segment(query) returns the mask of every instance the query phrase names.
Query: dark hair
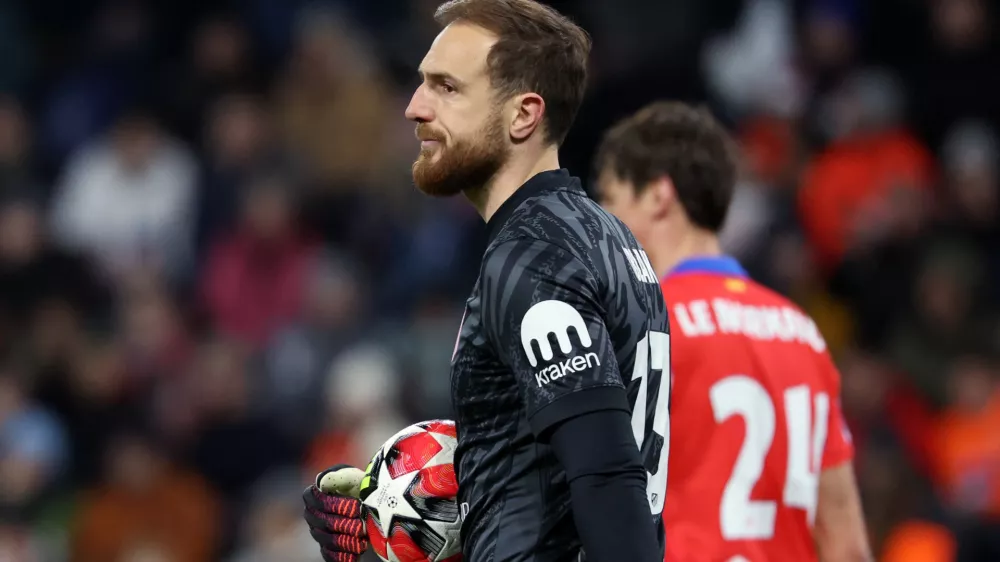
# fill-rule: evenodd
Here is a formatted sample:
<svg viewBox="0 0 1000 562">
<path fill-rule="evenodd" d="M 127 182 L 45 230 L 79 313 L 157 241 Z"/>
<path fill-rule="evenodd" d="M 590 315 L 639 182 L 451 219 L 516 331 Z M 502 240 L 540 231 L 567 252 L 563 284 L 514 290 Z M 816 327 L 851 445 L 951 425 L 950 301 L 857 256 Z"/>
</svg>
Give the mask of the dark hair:
<svg viewBox="0 0 1000 562">
<path fill-rule="evenodd" d="M 526 92 L 538 93 L 545 101 L 546 109 L 544 118 L 546 142 L 559 144 L 563 142 L 581 105 L 587 82 L 587 71 L 591 40 L 586 31 L 552 8 L 532 0 L 452 0 L 440 6 L 435 13 L 435 19 L 443 28 L 454 22 L 464 22 L 479 26 L 497 35 L 499 39 L 491 48 L 487 61 L 491 83 L 500 95 L 507 97 Z"/>
<path fill-rule="evenodd" d="M 595 164 L 596 174 L 610 173 L 619 179 L 630 182 L 638 194 L 657 178 L 667 176 L 672 181 L 679 200 L 690 220 L 696 225 L 717 233 L 724 223 L 736 180 L 736 158 L 732 140 L 723 126 L 703 107 L 696 108 L 680 102 L 656 102 L 614 125 L 605 135 L 598 149 Z"/>
</svg>

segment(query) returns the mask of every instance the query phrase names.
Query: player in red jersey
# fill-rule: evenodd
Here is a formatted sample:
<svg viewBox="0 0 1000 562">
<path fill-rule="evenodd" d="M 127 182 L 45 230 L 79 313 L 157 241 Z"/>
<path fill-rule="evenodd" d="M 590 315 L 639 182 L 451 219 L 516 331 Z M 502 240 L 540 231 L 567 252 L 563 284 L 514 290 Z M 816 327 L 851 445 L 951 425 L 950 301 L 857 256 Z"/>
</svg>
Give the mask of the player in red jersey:
<svg viewBox="0 0 1000 562">
<path fill-rule="evenodd" d="M 736 260 L 721 254 L 717 234 L 723 224 L 735 182 L 735 160 L 728 135 L 707 111 L 677 103 L 659 102 L 618 124 L 607 133 L 597 154 L 598 191 L 603 203 L 632 229 L 659 275 L 670 314 L 674 384 L 670 407 L 672 428 L 666 501 L 663 515 L 667 541 L 666 562 L 868 562 L 872 559 L 852 467 L 853 447 L 839 407 L 840 378 L 814 322 L 787 299 L 753 282 Z"/>
</svg>

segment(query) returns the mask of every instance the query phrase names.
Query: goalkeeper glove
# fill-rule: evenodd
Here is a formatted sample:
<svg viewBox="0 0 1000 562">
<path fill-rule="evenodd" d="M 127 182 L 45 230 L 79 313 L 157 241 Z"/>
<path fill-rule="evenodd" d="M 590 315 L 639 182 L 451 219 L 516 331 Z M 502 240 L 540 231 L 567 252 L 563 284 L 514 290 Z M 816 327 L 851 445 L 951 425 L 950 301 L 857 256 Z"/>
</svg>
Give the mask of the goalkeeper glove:
<svg viewBox="0 0 1000 562">
<path fill-rule="evenodd" d="M 316 483 L 304 490 L 303 497 L 305 505 L 304 517 L 309 527 L 311 536 L 319 543 L 322 557 L 325 562 L 357 562 L 360 556 L 368 547 L 367 535 L 361 513 L 362 483 L 365 478 L 365 471 L 346 465 L 337 465 L 322 472 L 317 476 Z"/>
</svg>

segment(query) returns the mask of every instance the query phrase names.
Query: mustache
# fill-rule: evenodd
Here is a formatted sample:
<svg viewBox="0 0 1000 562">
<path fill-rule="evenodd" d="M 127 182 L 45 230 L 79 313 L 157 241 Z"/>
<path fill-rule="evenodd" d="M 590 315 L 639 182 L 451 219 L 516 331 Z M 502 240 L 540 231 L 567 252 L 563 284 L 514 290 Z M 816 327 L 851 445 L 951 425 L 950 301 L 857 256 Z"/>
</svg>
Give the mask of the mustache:
<svg viewBox="0 0 1000 562">
<path fill-rule="evenodd" d="M 415 136 L 422 141 L 437 141 L 442 142 L 445 140 L 445 136 L 441 133 L 433 130 L 429 125 L 421 123 L 415 127 Z"/>
</svg>

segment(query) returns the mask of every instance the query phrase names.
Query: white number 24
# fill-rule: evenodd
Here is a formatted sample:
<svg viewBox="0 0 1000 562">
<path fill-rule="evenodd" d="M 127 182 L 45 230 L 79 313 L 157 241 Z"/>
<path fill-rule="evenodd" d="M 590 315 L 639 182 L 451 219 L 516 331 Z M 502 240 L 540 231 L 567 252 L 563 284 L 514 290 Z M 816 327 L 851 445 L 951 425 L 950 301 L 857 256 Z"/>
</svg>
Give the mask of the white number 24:
<svg viewBox="0 0 1000 562">
<path fill-rule="evenodd" d="M 744 375 L 732 375 L 714 384 L 709 393 L 716 423 L 722 423 L 736 414 L 744 419 L 745 437 L 732 472 L 723 492 L 720 508 L 720 532 L 726 540 L 770 539 L 774 534 L 777 502 L 770 500 L 750 500 L 751 494 L 761 476 L 776 430 L 775 405 L 764 387 L 754 379 Z M 807 384 L 786 389 L 783 396 L 788 442 L 787 471 L 781 500 L 785 506 L 806 510 L 811 525 L 814 520 L 817 501 L 818 473 L 826 440 L 830 403 L 827 393 L 817 393 L 813 398 Z"/>
</svg>

